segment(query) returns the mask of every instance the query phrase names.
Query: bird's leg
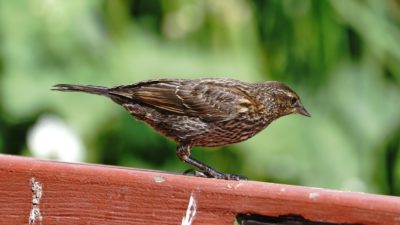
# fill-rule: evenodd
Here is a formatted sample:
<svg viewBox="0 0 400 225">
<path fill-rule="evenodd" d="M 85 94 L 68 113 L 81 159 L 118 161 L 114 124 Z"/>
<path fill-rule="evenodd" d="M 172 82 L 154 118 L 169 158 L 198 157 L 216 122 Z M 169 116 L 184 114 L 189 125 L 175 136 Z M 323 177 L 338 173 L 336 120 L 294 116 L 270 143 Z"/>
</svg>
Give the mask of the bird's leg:
<svg viewBox="0 0 400 225">
<path fill-rule="evenodd" d="M 200 169 L 205 176 L 220 179 L 225 179 L 225 174 L 221 173 L 217 171 L 205 164 L 191 157 L 190 156 L 190 152 L 191 146 L 189 145 L 184 144 L 178 146 L 177 149 L 176 153 L 179 159 Z M 202 176 L 201 173 L 201 171 L 199 175 Z M 197 174 L 195 171 L 195 175 Z"/>
<path fill-rule="evenodd" d="M 198 176 L 204 177 L 204 176 L 213 178 L 231 180 L 236 180 L 245 179 L 247 178 L 238 175 L 230 174 L 224 174 L 220 172 L 219 172 L 207 165 L 191 157 L 190 156 L 190 152 L 191 146 L 187 144 L 180 144 L 177 148 L 177 149 L 176 153 L 180 160 L 181 160 L 196 167 L 202 171 L 194 174 Z"/>
</svg>

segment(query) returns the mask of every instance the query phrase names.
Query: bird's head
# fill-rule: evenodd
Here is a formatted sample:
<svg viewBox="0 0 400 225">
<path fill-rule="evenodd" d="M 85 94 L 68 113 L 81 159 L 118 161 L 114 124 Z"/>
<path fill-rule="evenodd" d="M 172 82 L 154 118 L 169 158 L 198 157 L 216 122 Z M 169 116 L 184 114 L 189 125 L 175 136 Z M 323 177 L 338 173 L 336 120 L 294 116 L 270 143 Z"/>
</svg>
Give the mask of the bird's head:
<svg viewBox="0 0 400 225">
<path fill-rule="evenodd" d="M 262 92 L 265 96 L 264 101 L 265 108 L 270 115 L 272 114 L 275 118 L 279 118 L 279 117 L 291 114 L 298 114 L 303 115 L 309 117 L 311 116 L 305 108 L 301 102 L 300 97 L 291 89 L 286 85 L 282 83 L 274 81 L 269 81 L 271 82 L 266 82 L 261 84 Z"/>
</svg>

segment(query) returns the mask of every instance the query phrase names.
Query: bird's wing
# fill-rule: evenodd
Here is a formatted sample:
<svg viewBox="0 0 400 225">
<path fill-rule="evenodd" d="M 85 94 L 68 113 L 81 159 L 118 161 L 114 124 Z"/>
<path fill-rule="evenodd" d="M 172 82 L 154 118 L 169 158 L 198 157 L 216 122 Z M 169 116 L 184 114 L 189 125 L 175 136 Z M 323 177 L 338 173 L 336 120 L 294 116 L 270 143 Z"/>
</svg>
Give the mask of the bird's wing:
<svg viewBox="0 0 400 225">
<path fill-rule="evenodd" d="M 256 101 L 240 89 L 233 86 L 227 87 L 220 82 L 215 82 L 211 81 L 205 82 L 199 80 L 195 81 L 183 80 L 160 80 L 141 83 L 129 86 L 121 86 L 110 90 L 111 94 L 116 94 L 142 103 L 148 106 L 160 109 L 170 113 L 199 117 L 205 120 L 223 120 L 231 118 L 237 115 L 237 113 L 246 111 L 257 107 Z"/>
</svg>

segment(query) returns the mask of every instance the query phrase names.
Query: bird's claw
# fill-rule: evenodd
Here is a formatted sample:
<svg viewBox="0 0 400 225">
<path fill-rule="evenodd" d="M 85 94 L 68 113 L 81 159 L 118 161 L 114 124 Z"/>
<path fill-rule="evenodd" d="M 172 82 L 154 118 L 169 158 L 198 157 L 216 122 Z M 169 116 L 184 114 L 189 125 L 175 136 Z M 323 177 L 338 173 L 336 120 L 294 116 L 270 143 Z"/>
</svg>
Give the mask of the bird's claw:
<svg viewBox="0 0 400 225">
<path fill-rule="evenodd" d="M 185 175 L 191 174 L 196 177 L 212 178 L 228 180 L 237 180 L 235 181 L 244 180 L 248 180 L 248 178 L 244 176 L 233 174 L 228 174 L 218 173 L 211 175 L 212 174 L 207 174 L 203 172 L 192 169 L 189 169 L 183 172 L 184 176 Z"/>
<path fill-rule="evenodd" d="M 192 175 L 196 177 L 201 177 L 207 178 L 211 177 L 209 176 L 204 173 L 200 171 L 198 171 L 194 169 L 188 169 L 184 171 L 183 174 L 184 175 Z"/>
<path fill-rule="evenodd" d="M 239 181 L 240 180 L 248 180 L 248 178 L 247 177 L 235 174 L 224 174 L 224 177 L 221 179 L 230 180 L 235 180 Z"/>
</svg>

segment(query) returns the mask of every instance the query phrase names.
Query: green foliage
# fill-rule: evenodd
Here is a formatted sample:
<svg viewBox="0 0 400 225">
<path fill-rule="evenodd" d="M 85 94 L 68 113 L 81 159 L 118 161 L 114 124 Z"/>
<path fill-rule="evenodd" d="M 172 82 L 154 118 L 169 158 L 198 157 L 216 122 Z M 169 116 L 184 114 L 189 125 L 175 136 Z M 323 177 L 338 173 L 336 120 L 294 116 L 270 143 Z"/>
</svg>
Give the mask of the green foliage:
<svg viewBox="0 0 400 225">
<path fill-rule="evenodd" d="M 400 44 L 400 4 L 395 1 L 341 1 L 293 0 L 246 1 L 240 0 L 212 1 L 177 0 L 159 1 L 124 1 L 120 0 L 86 1 L 35 0 L 31 1 L 0 1 L 0 153 L 22 154 L 27 148 L 27 134 L 39 117 L 46 113 L 58 114 L 78 133 L 87 149 L 87 161 L 173 171 L 182 171 L 188 168 L 175 157 L 175 144 L 155 132 L 142 123 L 134 120 L 123 110 L 104 98 L 80 94 L 53 93 L 49 90 L 54 83 L 76 83 L 112 86 L 137 82 L 141 80 L 163 78 L 229 77 L 251 82 L 274 79 L 286 82 L 301 95 L 303 102 L 312 115 L 311 119 L 298 116 L 283 117 L 251 140 L 215 151 L 201 148 L 193 150 L 194 156 L 225 172 L 242 174 L 254 179 L 398 195 L 400 191 Z"/>
</svg>

